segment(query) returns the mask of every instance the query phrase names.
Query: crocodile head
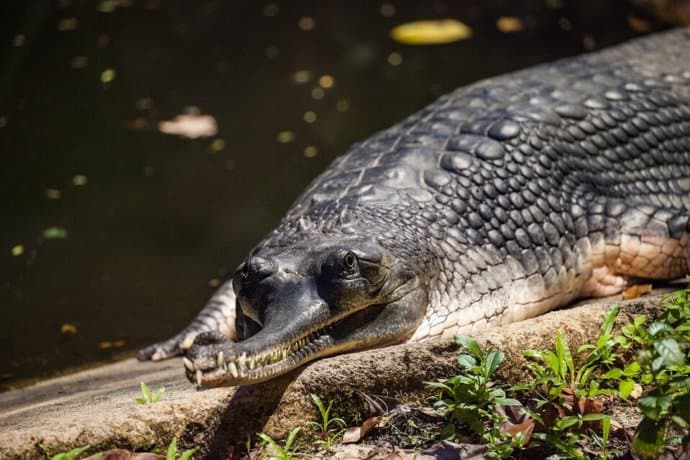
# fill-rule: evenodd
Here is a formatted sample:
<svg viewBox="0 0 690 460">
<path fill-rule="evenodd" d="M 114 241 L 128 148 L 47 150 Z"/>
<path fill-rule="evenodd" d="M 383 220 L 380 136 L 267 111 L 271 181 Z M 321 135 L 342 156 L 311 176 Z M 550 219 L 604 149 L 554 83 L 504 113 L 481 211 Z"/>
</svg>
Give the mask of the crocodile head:
<svg viewBox="0 0 690 460">
<path fill-rule="evenodd" d="M 402 260 L 373 240 L 360 238 L 345 239 L 341 237 L 329 239 L 324 236 L 287 247 L 259 247 L 240 265 L 233 278 L 237 311 L 236 326 L 239 342 L 232 342 L 217 333 L 205 333 L 198 336 L 185 358 L 188 379 L 200 386 L 235 385 L 251 384 L 270 379 L 317 358 L 333 354 L 402 342 L 409 338 L 423 318 L 426 304 L 426 295 L 418 274 Z"/>
</svg>

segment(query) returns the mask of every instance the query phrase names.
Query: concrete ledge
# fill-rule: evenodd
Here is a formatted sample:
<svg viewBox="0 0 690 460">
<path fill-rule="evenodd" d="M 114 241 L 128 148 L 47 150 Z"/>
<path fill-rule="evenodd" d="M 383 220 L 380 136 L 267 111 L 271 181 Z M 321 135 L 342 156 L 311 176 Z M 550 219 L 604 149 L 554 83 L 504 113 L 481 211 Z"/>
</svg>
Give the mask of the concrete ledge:
<svg viewBox="0 0 690 460">
<path fill-rule="evenodd" d="M 317 414 L 307 394 L 314 392 L 326 400 L 332 400 L 339 414 L 352 422 L 361 414 L 364 406 L 360 393 L 396 396 L 406 402 L 418 402 L 428 394 L 423 382 L 453 375 L 456 371 L 456 347 L 450 340 L 403 345 L 324 359 L 270 382 L 241 388 L 221 388 L 196 391 L 184 377 L 179 359 L 156 363 L 140 363 L 133 359 L 40 383 L 33 386 L 0 394 L 0 458 L 39 458 L 41 443 L 52 453 L 64 451 L 89 443 L 92 452 L 118 447 L 139 451 L 162 449 L 176 436 L 181 449 L 199 445 L 202 453 L 214 458 L 225 456 L 230 446 L 244 443 L 249 436 L 261 431 L 280 438 L 296 425 L 302 425 Z M 655 290 L 654 295 L 630 301 L 621 301 L 615 298 L 592 301 L 498 329 L 489 330 L 476 337 L 480 343 L 502 349 L 506 355 L 506 362 L 502 368 L 503 377 L 516 381 L 525 378 L 521 351 L 526 348 L 551 347 L 556 330 L 563 330 L 573 348 L 596 337 L 603 317 L 613 303 L 622 305 L 619 323 L 626 322 L 638 313 L 655 314 L 660 294 L 671 289 Z M 165 395 L 159 403 L 144 405 L 135 403 L 141 380 L 154 389 L 165 386 Z"/>
</svg>

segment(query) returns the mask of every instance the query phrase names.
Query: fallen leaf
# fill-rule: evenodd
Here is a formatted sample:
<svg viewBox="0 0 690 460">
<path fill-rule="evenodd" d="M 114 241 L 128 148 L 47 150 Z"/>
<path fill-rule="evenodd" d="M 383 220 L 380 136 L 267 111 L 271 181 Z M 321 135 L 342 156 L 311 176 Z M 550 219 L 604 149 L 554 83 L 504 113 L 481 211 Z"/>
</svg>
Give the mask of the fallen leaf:
<svg viewBox="0 0 690 460">
<path fill-rule="evenodd" d="M 410 45 L 430 45 L 450 43 L 471 37 L 472 33 L 471 28 L 461 22 L 454 19 L 441 19 L 437 20 L 428 20 L 411 22 L 399 25 L 392 29 L 391 36 L 394 40 L 400 43 Z"/>
<path fill-rule="evenodd" d="M 516 437 L 521 432 L 524 436 L 523 446 L 529 443 L 531 436 L 536 424 L 534 420 L 519 406 L 512 406 L 496 405 L 496 411 L 507 418 L 500 424 L 499 429 L 501 433 L 509 433 L 514 441 Z"/>
<path fill-rule="evenodd" d="M 377 417 L 373 417 L 366 420 L 360 426 L 348 428 L 343 435 L 342 444 L 356 443 L 366 436 L 371 430 L 379 425 L 382 421 L 382 417 L 378 416 Z"/>
<path fill-rule="evenodd" d="M 486 445 L 462 443 L 459 444 L 448 441 L 442 441 L 441 443 L 429 449 L 423 451 L 423 454 L 430 456 L 438 460 L 455 460 L 459 459 L 468 460 L 482 460 L 486 459 L 487 449 Z"/>
<path fill-rule="evenodd" d="M 639 297 L 652 291 L 652 284 L 635 284 L 623 291 L 622 295 L 622 299 L 625 300 L 634 299 Z"/>
</svg>

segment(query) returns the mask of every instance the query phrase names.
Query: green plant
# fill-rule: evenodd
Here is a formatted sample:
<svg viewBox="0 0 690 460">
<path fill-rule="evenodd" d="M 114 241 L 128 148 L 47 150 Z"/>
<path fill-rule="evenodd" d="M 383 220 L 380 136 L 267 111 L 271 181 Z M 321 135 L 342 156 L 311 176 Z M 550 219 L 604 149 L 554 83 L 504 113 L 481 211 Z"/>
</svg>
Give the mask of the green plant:
<svg viewBox="0 0 690 460">
<path fill-rule="evenodd" d="M 511 454 L 514 446 L 510 435 L 500 430 L 500 425 L 506 418 L 495 410 L 496 405 L 520 405 L 519 401 L 507 397 L 505 391 L 491 380 L 504 358 L 503 352 L 494 349 L 484 352 L 475 340 L 465 336 L 456 336 L 455 341 L 466 352 L 459 354 L 457 361 L 461 369 L 461 373 L 444 381 L 425 383 L 429 386 L 439 389 L 439 394 L 434 397 L 434 408 L 443 416 L 447 417 L 449 422 L 441 435 L 447 439 L 457 438 L 456 428 L 457 424 L 465 424 L 488 444 L 491 458 L 504 458 Z"/>
<path fill-rule="evenodd" d="M 158 402 L 162 397 L 165 391 L 165 387 L 162 387 L 153 394 L 150 389 L 144 382 L 140 382 L 140 390 L 143 397 L 136 398 L 135 401 L 139 404 L 149 404 Z"/>
<path fill-rule="evenodd" d="M 297 427 L 289 433 L 284 446 L 282 446 L 272 438 L 264 433 L 258 433 L 258 437 L 262 440 L 262 446 L 271 445 L 276 453 L 270 458 L 275 458 L 279 460 L 296 460 L 295 449 L 293 445 L 298 433 L 301 429 L 301 427 Z"/>
<path fill-rule="evenodd" d="M 173 438 L 166 451 L 165 458 L 167 460 L 187 460 L 191 458 L 194 453 L 198 450 L 198 446 L 184 451 L 178 456 L 177 451 L 177 439 Z"/>
<path fill-rule="evenodd" d="M 85 446 L 78 447 L 66 452 L 56 454 L 50 457 L 50 460 L 75 460 L 81 454 L 90 448 L 90 445 L 83 445 Z M 45 453 L 45 448 L 41 447 Z"/>
<path fill-rule="evenodd" d="M 335 417 L 331 417 L 332 401 L 326 406 L 316 394 L 310 394 L 310 396 L 317 408 L 320 414 L 321 419 L 320 422 L 311 422 L 311 426 L 317 431 L 319 438 L 315 443 L 322 445 L 327 449 L 331 449 L 332 446 L 343 433 L 346 425 L 345 421 L 341 418 Z"/>
<path fill-rule="evenodd" d="M 665 297 L 663 302 L 664 310 L 654 322 L 646 327 L 646 318 L 636 319 L 632 327 L 624 331 L 624 336 L 632 343 L 638 345 L 635 374 L 630 377 L 645 385 L 653 386 L 646 396 L 638 400 L 638 406 L 644 416 L 638 427 L 633 448 L 640 457 L 647 458 L 654 458 L 659 456 L 667 446 L 680 445 L 686 450 L 690 450 L 690 305 L 688 301 L 690 287 Z"/>
</svg>

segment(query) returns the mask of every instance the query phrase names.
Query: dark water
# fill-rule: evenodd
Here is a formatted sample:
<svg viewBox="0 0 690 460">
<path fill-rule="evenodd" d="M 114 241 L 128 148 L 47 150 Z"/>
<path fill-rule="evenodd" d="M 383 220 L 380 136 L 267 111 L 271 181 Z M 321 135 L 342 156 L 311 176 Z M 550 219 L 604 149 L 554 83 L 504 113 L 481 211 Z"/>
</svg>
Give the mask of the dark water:
<svg viewBox="0 0 690 460">
<path fill-rule="evenodd" d="M 0 384 L 6 387 L 16 381 L 123 355 L 178 331 L 201 307 L 217 283 L 229 274 L 256 242 L 275 225 L 288 206 L 310 180 L 350 144 L 397 121 L 455 87 L 489 76 L 616 43 L 638 34 L 628 25 L 629 5 L 619 1 L 395 1 L 386 18 L 377 1 L 340 2 L 172 1 L 164 0 L 74 1 L 4 2 L 0 9 L 0 290 Z M 444 46 L 409 47 L 390 40 L 389 29 L 404 21 L 446 17 L 459 19 L 474 29 L 473 38 Z M 219 131 L 214 136 L 190 140 L 158 132 L 158 121 L 172 119 L 190 105 L 216 118 Z M 515 33 L 501 33 L 495 25 L 499 15 L 520 17 L 525 29 Z M 306 84 L 295 84 L 295 71 L 308 70 L 312 77 Z M 333 87 L 314 91 L 322 75 L 333 76 Z M 280 131 L 291 131 L 294 141 L 282 144 L 276 139 Z M 304 122 L 307 110 L 316 113 L 316 122 Z"/>
</svg>

